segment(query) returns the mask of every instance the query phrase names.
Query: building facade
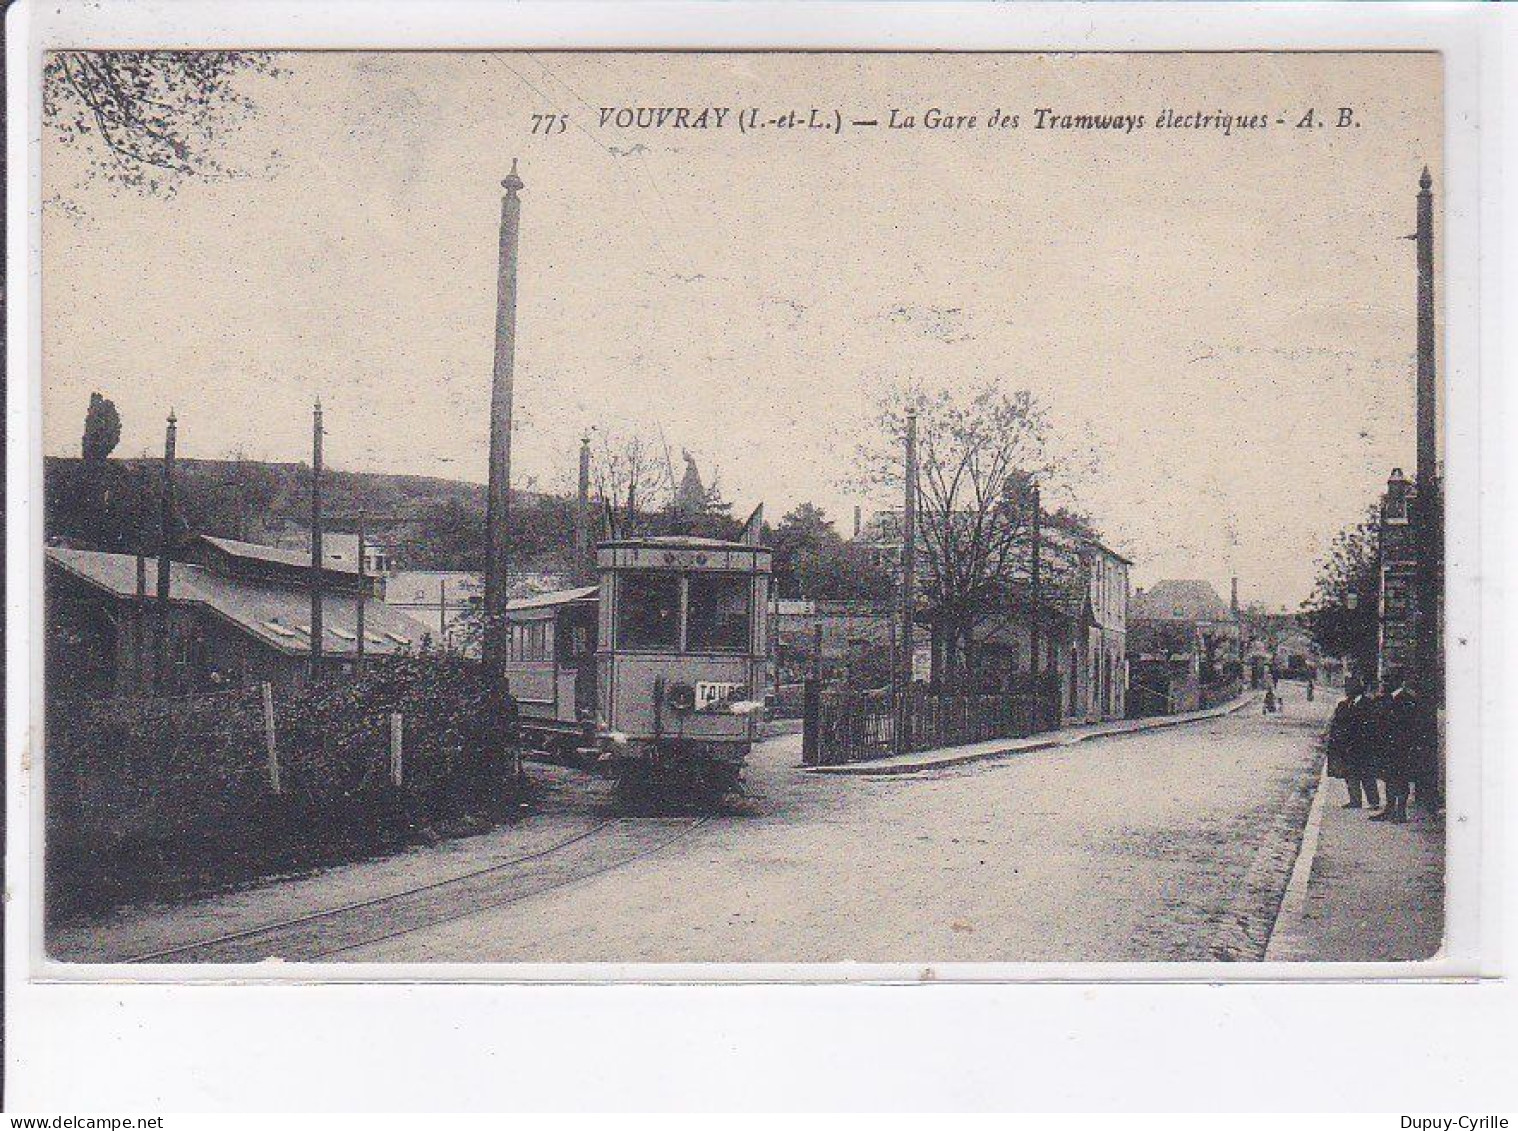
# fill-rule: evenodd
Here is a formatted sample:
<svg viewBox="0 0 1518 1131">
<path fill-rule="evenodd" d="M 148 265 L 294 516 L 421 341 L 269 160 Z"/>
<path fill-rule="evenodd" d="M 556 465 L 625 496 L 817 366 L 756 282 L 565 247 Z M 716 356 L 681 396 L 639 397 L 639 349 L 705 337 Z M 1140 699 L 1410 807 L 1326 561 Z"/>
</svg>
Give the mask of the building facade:
<svg viewBox="0 0 1518 1131">
<path fill-rule="evenodd" d="M 1239 663 L 1242 637 L 1235 596 L 1233 605 L 1225 604 L 1209 581 L 1197 579 L 1167 579 L 1133 593 L 1128 622 L 1129 715 L 1148 715 L 1178 713 L 1199 709 L 1206 685 L 1221 678 Z"/>
</svg>

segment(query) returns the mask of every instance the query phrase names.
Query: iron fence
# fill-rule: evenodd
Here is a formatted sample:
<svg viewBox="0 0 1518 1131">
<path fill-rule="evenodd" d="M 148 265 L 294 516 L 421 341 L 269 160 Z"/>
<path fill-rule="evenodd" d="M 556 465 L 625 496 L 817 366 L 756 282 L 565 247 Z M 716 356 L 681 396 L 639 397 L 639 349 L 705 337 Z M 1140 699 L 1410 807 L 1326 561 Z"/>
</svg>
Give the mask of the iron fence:
<svg viewBox="0 0 1518 1131">
<path fill-rule="evenodd" d="M 904 752 L 917 752 L 1005 738 L 1025 737 L 1059 726 L 1058 691 L 993 694 L 948 694 L 916 689 L 910 692 L 907 741 L 898 743 L 902 696 L 887 689 L 820 688 L 809 682 L 803 715 L 803 764 L 832 765 L 873 760 Z"/>
</svg>

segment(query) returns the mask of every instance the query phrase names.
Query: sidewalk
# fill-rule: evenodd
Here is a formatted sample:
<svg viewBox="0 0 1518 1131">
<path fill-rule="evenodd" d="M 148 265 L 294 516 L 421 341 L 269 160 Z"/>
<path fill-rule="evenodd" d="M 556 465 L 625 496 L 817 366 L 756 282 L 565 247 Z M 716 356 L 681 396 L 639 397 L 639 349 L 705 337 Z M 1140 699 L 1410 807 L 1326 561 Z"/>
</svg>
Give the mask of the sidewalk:
<svg viewBox="0 0 1518 1131">
<path fill-rule="evenodd" d="M 1343 809 L 1347 797 L 1342 781 L 1323 775 L 1304 833 L 1302 847 L 1265 954 L 1266 961 L 1370 961 L 1401 962 L 1422 960 L 1436 955 L 1442 945 L 1444 918 L 1444 818 L 1413 805 L 1406 825 L 1369 821 L 1368 809 Z"/>
<path fill-rule="evenodd" d="M 943 748 L 862 762 L 823 766 L 802 766 L 804 772 L 818 774 L 886 776 L 920 772 L 1016 754 L 1072 745 L 1092 739 L 1158 729 L 1221 717 L 1239 710 L 1257 700 L 1255 693 L 1247 693 L 1229 703 L 1209 709 L 1181 714 L 1128 720 L 1117 720 L 1071 727 L 1018 739 L 997 739 L 975 744 Z"/>
</svg>

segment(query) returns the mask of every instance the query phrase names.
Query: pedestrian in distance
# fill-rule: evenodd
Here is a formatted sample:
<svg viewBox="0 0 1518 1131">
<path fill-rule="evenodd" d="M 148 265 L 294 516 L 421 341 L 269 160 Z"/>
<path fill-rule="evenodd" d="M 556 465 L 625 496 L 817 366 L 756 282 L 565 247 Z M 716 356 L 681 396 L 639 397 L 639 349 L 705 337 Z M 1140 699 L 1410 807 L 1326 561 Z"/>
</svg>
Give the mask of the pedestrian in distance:
<svg viewBox="0 0 1518 1131">
<path fill-rule="evenodd" d="M 1262 705 L 1262 715 L 1270 714 L 1275 712 L 1277 708 L 1276 703 L 1276 693 L 1273 687 L 1267 684 Z"/>
<path fill-rule="evenodd" d="M 1356 677 L 1346 680 L 1344 697 L 1335 708 L 1325 739 L 1328 775 L 1345 781 L 1348 799 L 1343 808 L 1357 809 L 1367 802 L 1373 808 L 1379 806 L 1380 798 L 1376 776 L 1369 764 L 1370 751 L 1366 726 L 1368 721 L 1363 685 Z"/>
<path fill-rule="evenodd" d="M 1315 677 L 1310 671 L 1306 680 L 1306 690 L 1305 688 L 1306 701 L 1310 703 L 1314 701 L 1315 684 Z"/>
</svg>

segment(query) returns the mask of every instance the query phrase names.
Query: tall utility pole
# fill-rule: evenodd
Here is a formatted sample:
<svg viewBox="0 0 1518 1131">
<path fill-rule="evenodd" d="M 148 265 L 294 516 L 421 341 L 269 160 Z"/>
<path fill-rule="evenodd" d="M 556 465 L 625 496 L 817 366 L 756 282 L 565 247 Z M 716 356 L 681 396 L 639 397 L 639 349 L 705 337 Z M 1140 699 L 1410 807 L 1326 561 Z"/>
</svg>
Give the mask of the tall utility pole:
<svg viewBox="0 0 1518 1131">
<path fill-rule="evenodd" d="M 366 539 L 365 512 L 361 507 L 357 512 L 357 548 L 358 592 L 356 607 L 355 629 L 356 633 L 355 660 L 355 674 L 362 674 L 365 661 L 365 610 L 368 582 L 366 559 Z"/>
<path fill-rule="evenodd" d="M 319 676 L 323 651 L 323 575 L 324 557 L 322 519 L 322 454 L 323 420 L 322 408 L 319 399 L 315 403 L 313 411 L 311 507 L 310 646 L 310 674 L 313 679 Z"/>
<path fill-rule="evenodd" d="M 898 753 L 908 753 L 911 749 L 911 701 L 913 681 L 914 647 L 913 617 L 915 609 L 915 577 L 917 498 L 917 412 L 915 406 L 907 410 L 905 439 L 903 516 L 902 521 L 901 650 L 903 674 L 896 732 L 896 744 Z"/>
<path fill-rule="evenodd" d="M 160 521 L 156 592 L 158 611 L 156 629 L 155 681 L 161 693 L 170 691 L 170 618 L 171 572 L 175 515 L 175 468 L 177 437 L 177 420 L 172 408 L 167 418 L 160 495 Z"/>
<path fill-rule="evenodd" d="M 1035 483 L 1030 489 L 1030 506 L 1031 549 L 1030 566 L 1031 598 L 1033 607 L 1030 628 L 1030 673 L 1034 688 L 1035 704 L 1042 705 L 1042 651 L 1043 639 L 1041 622 L 1042 614 L 1042 547 L 1041 490 Z"/>
<path fill-rule="evenodd" d="M 510 174 L 501 182 L 504 189 L 499 239 L 498 292 L 491 408 L 487 514 L 487 552 L 484 603 L 485 617 L 483 651 L 487 665 L 497 665 L 504 655 L 503 638 L 508 582 L 508 534 L 510 478 L 510 459 L 517 294 L 517 260 L 520 213 L 519 191 L 525 186 L 517 174 L 517 163 L 514 158 Z"/>
<path fill-rule="evenodd" d="M 1442 586 L 1442 505 L 1437 463 L 1437 402 L 1432 179 L 1426 166 L 1422 171 L 1417 202 L 1417 387 L 1416 537 L 1417 541 L 1417 644 L 1420 673 L 1419 689 L 1431 710 L 1442 701 L 1439 612 Z"/>
<path fill-rule="evenodd" d="M 580 580 L 587 582 L 594 577 L 595 571 L 590 536 L 590 473 L 591 455 L 589 434 L 581 437 L 579 456 L 577 505 L 575 516 L 575 572 Z"/>
</svg>

